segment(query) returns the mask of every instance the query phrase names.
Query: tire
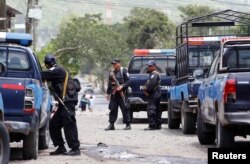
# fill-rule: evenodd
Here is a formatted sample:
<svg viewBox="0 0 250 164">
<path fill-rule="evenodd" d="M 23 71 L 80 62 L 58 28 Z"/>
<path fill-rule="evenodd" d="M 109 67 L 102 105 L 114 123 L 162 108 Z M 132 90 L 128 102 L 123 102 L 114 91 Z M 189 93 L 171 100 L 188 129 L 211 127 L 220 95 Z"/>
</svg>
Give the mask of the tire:
<svg viewBox="0 0 250 164">
<path fill-rule="evenodd" d="M 7 130 L 3 124 L 4 123 L 0 122 L 0 163 L 3 164 L 7 164 L 9 163 L 10 151 L 10 144 L 9 135 Z"/>
<path fill-rule="evenodd" d="M 24 137 L 23 144 L 23 159 L 37 159 L 38 153 L 38 132 L 37 128 L 34 132 L 30 132 L 30 134 Z"/>
<path fill-rule="evenodd" d="M 201 109 L 198 109 L 197 120 L 197 133 L 198 139 L 201 145 L 205 145 L 214 144 L 215 142 L 215 132 L 206 132 L 204 131 L 204 127 L 206 126 L 202 119 L 202 113 Z"/>
<path fill-rule="evenodd" d="M 196 129 L 196 120 L 195 115 L 191 112 L 185 112 L 188 107 L 187 103 L 184 101 L 182 102 L 181 111 L 181 118 L 182 130 L 184 134 L 194 134 Z"/>
<path fill-rule="evenodd" d="M 173 110 L 172 112 L 172 104 L 170 100 L 168 100 L 168 128 L 171 129 L 179 129 L 180 125 L 180 119 L 173 119 L 172 114 Z"/>
<path fill-rule="evenodd" d="M 222 126 L 218 118 L 216 116 L 216 147 L 221 148 L 225 148 L 232 147 L 234 144 L 234 136 L 233 132 L 230 128 Z"/>
<path fill-rule="evenodd" d="M 42 127 L 46 129 L 43 130 L 45 130 L 44 134 L 40 135 L 39 136 L 39 150 L 41 150 L 48 149 L 50 141 L 49 125 L 49 121 L 51 120 L 47 120 L 47 122 L 45 126 L 46 127 Z"/>
</svg>

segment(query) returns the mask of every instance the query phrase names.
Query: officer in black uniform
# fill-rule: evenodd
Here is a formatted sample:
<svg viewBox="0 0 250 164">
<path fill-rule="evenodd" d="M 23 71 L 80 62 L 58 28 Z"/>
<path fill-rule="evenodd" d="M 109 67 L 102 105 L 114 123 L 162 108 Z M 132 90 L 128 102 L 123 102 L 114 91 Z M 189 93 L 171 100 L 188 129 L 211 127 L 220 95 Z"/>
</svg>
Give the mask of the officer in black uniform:
<svg viewBox="0 0 250 164">
<path fill-rule="evenodd" d="M 143 89 L 145 94 L 148 99 L 147 112 L 149 124 L 149 127 L 144 130 L 150 130 L 161 129 L 162 120 L 161 117 L 162 113 L 160 109 L 161 92 L 160 85 L 160 80 L 161 82 L 160 76 L 156 69 L 156 62 L 153 60 L 151 60 L 147 63 L 149 75 L 149 78 L 146 83 Z"/>
<path fill-rule="evenodd" d="M 51 54 L 47 54 L 45 57 L 44 62 L 48 70 L 40 72 L 44 80 L 51 81 L 52 88 L 55 95 L 55 99 L 59 102 L 58 108 L 54 115 L 51 119 L 49 129 L 50 133 L 54 146 L 59 146 L 55 151 L 50 153 L 50 155 L 57 155 L 61 154 L 68 155 L 80 155 L 80 148 L 79 150 L 80 143 L 78 139 L 78 132 L 76 123 L 75 112 L 75 106 L 77 105 L 78 97 L 78 93 L 73 90 L 72 94 L 72 89 L 68 89 L 64 84 L 66 76 L 68 76 L 68 83 L 71 78 L 66 72 L 64 68 L 56 64 L 55 57 Z M 64 140 L 62 136 L 62 128 L 64 128 L 64 133 L 68 145 L 71 150 L 67 153 L 64 144 Z"/>
<path fill-rule="evenodd" d="M 126 107 L 126 91 L 128 86 L 130 82 L 129 74 L 127 70 L 121 66 L 120 61 L 119 59 L 113 59 L 111 63 L 113 67 L 113 68 L 110 72 L 108 82 L 107 95 L 107 99 L 110 100 L 109 107 L 110 111 L 109 116 L 109 121 L 110 125 L 104 130 L 113 130 L 115 129 L 114 124 L 117 119 L 118 113 L 118 107 L 120 106 L 122 112 L 124 123 L 126 123 L 126 128 L 125 126 L 124 130 L 129 130 L 131 129 L 130 122 L 131 122 L 129 108 Z"/>
</svg>

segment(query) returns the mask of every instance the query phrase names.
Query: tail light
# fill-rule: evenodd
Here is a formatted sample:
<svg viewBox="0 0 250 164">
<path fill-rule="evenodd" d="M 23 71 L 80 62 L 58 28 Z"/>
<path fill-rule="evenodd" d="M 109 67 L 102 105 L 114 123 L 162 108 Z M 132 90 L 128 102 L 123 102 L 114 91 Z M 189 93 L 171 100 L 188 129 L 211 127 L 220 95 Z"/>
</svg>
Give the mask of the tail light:
<svg viewBox="0 0 250 164">
<path fill-rule="evenodd" d="M 24 107 L 25 105 L 24 110 L 24 112 L 27 113 L 34 113 L 35 111 L 34 97 L 34 93 L 33 89 L 29 88 L 26 88 L 25 92 L 25 96 L 24 100 L 25 102 Z"/>
<path fill-rule="evenodd" d="M 230 102 L 228 103 L 234 103 L 236 100 L 236 83 L 235 79 L 228 79 L 225 86 L 224 91 L 224 103 Z"/>
</svg>

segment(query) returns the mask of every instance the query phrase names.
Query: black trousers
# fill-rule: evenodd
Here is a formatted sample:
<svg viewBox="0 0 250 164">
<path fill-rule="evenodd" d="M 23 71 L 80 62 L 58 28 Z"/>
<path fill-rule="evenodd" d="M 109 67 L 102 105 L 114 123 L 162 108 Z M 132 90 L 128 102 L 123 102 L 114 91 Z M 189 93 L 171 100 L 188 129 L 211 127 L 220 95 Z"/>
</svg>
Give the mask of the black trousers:
<svg viewBox="0 0 250 164">
<path fill-rule="evenodd" d="M 162 123 L 162 112 L 160 108 L 160 102 L 161 98 L 150 98 L 152 99 L 148 99 L 147 111 L 149 126 L 150 127 L 154 128 L 161 125 Z"/>
<path fill-rule="evenodd" d="M 70 149 L 75 149 L 80 147 L 80 143 L 78 139 L 78 132 L 76 123 L 75 112 L 75 103 L 68 103 L 64 105 L 66 105 L 70 112 L 66 111 L 63 106 L 62 104 L 59 104 L 58 110 L 57 110 L 52 118 L 51 117 L 49 129 L 51 138 L 54 145 L 55 146 L 63 145 L 64 143 L 64 141 L 62 135 L 62 128 L 64 128 L 64 134 L 68 145 Z"/>
<path fill-rule="evenodd" d="M 123 120 L 124 123 L 129 123 L 131 122 L 130 113 L 128 108 L 126 108 L 125 102 L 119 93 L 114 94 L 116 95 L 111 95 L 109 106 L 110 111 L 109 116 L 109 121 L 112 125 L 117 119 L 118 115 L 118 108 L 119 106 L 122 112 Z"/>
</svg>

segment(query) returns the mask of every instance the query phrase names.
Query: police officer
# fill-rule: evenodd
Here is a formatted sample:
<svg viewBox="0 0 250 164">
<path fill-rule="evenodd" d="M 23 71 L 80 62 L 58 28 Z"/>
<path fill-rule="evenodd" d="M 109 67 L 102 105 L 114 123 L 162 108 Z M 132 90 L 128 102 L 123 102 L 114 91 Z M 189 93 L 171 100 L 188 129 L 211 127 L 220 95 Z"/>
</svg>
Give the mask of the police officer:
<svg viewBox="0 0 250 164">
<path fill-rule="evenodd" d="M 143 89 L 145 94 L 148 99 L 147 112 L 149 124 L 149 127 L 144 130 L 150 130 L 161 129 L 162 120 L 161 117 L 162 113 L 160 109 L 161 92 L 160 87 L 160 80 L 161 82 L 160 76 L 156 69 L 156 62 L 153 60 L 151 60 L 147 63 L 149 75 L 149 78 L 146 83 Z"/>
<path fill-rule="evenodd" d="M 50 153 L 50 155 L 57 155 L 61 154 L 68 155 L 80 155 L 80 148 L 79 150 L 80 143 L 78 139 L 78 132 L 76 123 L 75 112 L 75 106 L 77 105 L 78 97 L 77 92 L 73 92 L 69 89 L 64 84 L 66 77 L 68 77 L 68 82 L 71 78 L 63 67 L 56 64 L 55 57 L 51 54 L 47 54 L 44 60 L 45 66 L 49 69 L 46 71 L 42 71 L 41 74 L 43 79 L 51 82 L 53 91 L 55 95 L 54 95 L 57 100 L 59 104 L 58 108 L 54 115 L 51 119 L 49 129 L 50 133 L 54 146 L 59 146 L 55 151 Z M 62 128 L 64 128 L 64 133 L 68 145 L 71 150 L 67 153 L 64 144 L 64 140 L 62 136 Z"/>
<path fill-rule="evenodd" d="M 110 72 L 108 82 L 107 95 L 107 99 L 110 101 L 109 106 L 110 111 L 109 116 L 109 121 L 110 125 L 104 130 L 115 130 L 115 128 L 114 124 L 117 119 L 118 113 L 118 107 L 120 107 L 122 112 L 124 123 L 126 123 L 126 128 L 125 126 L 124 130 L 129 130 L 131 129 L 130 122 L 131 122 L 129 108 L 126 107 L 125 102 L 126 91 L 130 81 L 129 75 L 127 69 L 126 69 L 122 67 L 119 59 L 113 59 L 111 63 L 113 68 Z"/>
</svg>

